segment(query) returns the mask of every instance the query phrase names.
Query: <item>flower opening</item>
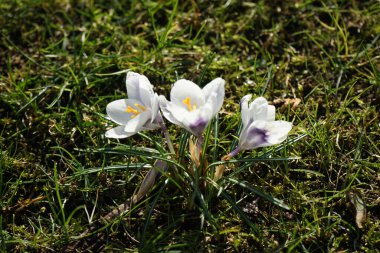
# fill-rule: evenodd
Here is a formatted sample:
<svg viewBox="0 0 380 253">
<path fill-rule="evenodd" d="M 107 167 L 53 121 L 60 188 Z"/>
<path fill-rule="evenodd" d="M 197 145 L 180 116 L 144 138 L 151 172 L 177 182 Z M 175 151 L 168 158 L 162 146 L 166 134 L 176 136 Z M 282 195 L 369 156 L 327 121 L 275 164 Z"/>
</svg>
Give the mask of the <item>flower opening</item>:
<svg viewBox="0 0 380 253">
<path fill-rule="evenodd" d="M 126 84 L 128 96 L 128 99 L 122 99 L 114 101 L 108 104 L 106 109 L 107 113 L 111 120 L 120 125 L 120 126 L 111 129 L 106 132 L 106 137 L 111 138 L 125 138 L 131 136 L 140 131 L 145 130 L 151 130 L 159 128 L 159 124 L 157 123 L 161 117 L 158 110 L 158 95 L 153 92 L 153 87 L 147 78 L 143 75 L 132 72 L 128 72 L 126 80 Z"/>
<path fill-rule="evenodd" d="M 160 96 L 160 107 L 165 117 L 171 122 L 184 128 L 199 138 L 210 121 L 218 112 L 222 106 L 224 98 L 224 87 L 225 81 L 220 78 L 216 78 L 208 84 L 202 89 L 199 86 L 192 82 L 184 79 L 179 80 L 174 84 L 170 94 L 171 102 L 167 101 L 164 96 Z"/>
</svg>

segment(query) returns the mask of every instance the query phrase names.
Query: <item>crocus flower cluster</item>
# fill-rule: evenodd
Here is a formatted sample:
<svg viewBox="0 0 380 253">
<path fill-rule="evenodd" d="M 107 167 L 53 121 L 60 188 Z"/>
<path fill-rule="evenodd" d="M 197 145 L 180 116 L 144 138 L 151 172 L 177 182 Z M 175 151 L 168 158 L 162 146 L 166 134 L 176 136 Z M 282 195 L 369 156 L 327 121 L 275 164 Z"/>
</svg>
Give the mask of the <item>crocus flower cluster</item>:
<svg viewBox="0 0 380 253">
<path fill-rule="evenodd" d="M 225 81 L 221 78 L 216 78 L 201 89 L 198 85 L 189 80 L 181 79 L 174 83 L 170 93 L 170 102 L 163 95 L 159 96 L 153 91 L 153 87 L 147 77 L 133 72 L 128 72 L 126 80 L 128 99 L 122 99 L 114 101 L 107 105 L 107 113 L 111 120 L 120 125 L 106 132 L 106 137 L 113 138 L 124 138 L 129 137 L 142 130 L 166 129 L 161 114 L 169 121 L 185 129 L 198 138 L 202 139 L 202 134 L 209 123 L 216 115 L 221 108 L 224 100 L 225 92 Z M 292 123 L 285 121 L 275 120 L 275 107 L 269 104 L 265 98 L 260 97 L 251 102 L 252 95 L 245 95 L 240 102 L 241 108 L 241 114 L 243 127 L 239 137 L 239 144 L 232 152 L 222 159 L 227 161 L 241 151 L 278 144 L 284 141 L 292 127 Z"/>
</svg>

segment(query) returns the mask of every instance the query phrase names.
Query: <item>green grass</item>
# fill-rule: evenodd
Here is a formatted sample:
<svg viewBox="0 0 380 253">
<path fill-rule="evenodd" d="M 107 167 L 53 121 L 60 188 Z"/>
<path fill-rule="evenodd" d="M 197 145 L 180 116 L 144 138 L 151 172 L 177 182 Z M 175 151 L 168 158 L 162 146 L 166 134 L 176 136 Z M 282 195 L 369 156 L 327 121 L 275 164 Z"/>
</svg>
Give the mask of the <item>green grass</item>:
<svg viewBox="0 0 380 253">
<path fill-rule="evenodd" d="M 168 95 L 172 84 L 179 78 L 194 80 L 202 86 L 219 75 L 226 80 L 226 97 L 222 111 L 209 129 L 207 155 L 210 169 L 235 146 L 240 122 L 239 100 L 245 94 L 262 95 L 277 106 L 277 117 L 291 121 L 295 126 L 284 145 L 241 153 L 236 161 L 228 164 L 224 179 L 205 191 L 191 184 L 191 177 L 183 173 L 179 175 L 168 174 L 162 177 L 151 192 L 123 216 L 105 224 L 83 240 L 76 249 L 79 253 L 93 243 L 103 251 L 162 251 L 207 252 L 222 251 L 255 252 L 259 251 L 300 252 L 377 252 L 380 247 L 380 136 L 380 46 L 380 1 L 335 0 L 265 1 L 78 1 L 4 0 L 0 5 L 0 252 L 38 252 L 65 251 L 95 221 L 132 196 L 155 159 L 168 152 L 159 132 L 147 132 L 119 141 L 105 139 L 104 134 L 113 124 L 105 118 L 105 107 L 110 101 L 126 97 L 124 70 L 129 69 L 147 76 L 159 94 Z M 187 135 L 171 124 L 169 129 L 179 154 L 176 163 L 188 164 Z M 353 198 L 362 200 L 366 207 L 366 218 L 361 229 L 355 222 L 356 211 Z M 300 105 L 286 104 L 283 99 L 300 99 Z"/>
</svg>

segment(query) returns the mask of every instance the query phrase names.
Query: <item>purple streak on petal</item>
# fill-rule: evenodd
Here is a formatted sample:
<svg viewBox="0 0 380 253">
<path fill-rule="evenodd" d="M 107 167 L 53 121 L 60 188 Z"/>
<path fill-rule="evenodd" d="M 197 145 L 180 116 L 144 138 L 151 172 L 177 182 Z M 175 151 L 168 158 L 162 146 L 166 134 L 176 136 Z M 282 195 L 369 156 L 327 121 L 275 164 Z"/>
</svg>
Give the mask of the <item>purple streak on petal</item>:
<svg viewBox="0 0 380 253">
<path fill-rule="evenodd" d="M 253 140 L 252 147 L 256 147 L 261 145 L 267 142 L 268 138 L 267 132 L 265 130 L 257 128 L 254 128 L 250 130 L 248 134 L 248 138 L 252 139 Z"/>
<path fill-rule="evenodd" d="M 208 122 L 202 119 L 198 119 L 194 124 L 190 125 L 190 128 L 197 137 L 200 137 L 202 135 L 203 131 L 206 126 Z"/>
</svg>

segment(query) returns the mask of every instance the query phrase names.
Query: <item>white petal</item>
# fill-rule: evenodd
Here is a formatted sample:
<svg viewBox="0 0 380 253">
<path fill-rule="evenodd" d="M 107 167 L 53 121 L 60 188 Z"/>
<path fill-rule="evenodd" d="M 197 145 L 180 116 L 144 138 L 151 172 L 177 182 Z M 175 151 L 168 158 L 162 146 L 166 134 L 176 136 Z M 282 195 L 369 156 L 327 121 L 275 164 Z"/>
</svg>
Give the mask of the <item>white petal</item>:
<svg viewBox="0 0 380 253">
<path fill-rule="evenodd" d="M 267 116 L 266 120 L 269 121 L 274 121 L 275 119 L 275 106 L 273 105 L 268 105 L 267 110 Z"/>
<path fill-rule="evenodd" d="M 172 103 L 176 104 L 176 105 L 188 110 L 189 109 L 185 103 L 183 101 L 190 98 L 190 102 L 191 106 L 195 106 L 197 108 L 201 107 L 205 102 L 205 97 L 202 91 L 199 86 L 189 80 L 181 79 L 174 83 L 172 90 L 171 88 L 170 98 Z"/>
<path fill-rule="evenodd" d="M 124 127 L 123 125 L 111 129 L 106 132 L 105 135 L 108 138 L 116 138 L 120 139 L 129 137 L 135 134 L 133 131 L 133 133 L 127 132 L 124 131 Z"/>
<path fill-rule="evenodd" d="M 172 123 L 177 125 L 181 125 L 182 124 L 178 121 L 176 119 L 172 114 L 170 110 L 168 108 L 168 104 L 171 102 L 168 102 L 166 98 L 162 95 L 160 95 L 159 98 L 159 102 L 160 108 L 165 118 L 171 122 Z"/>
<path fill-rule="evenodd" d="M 153 89 L 153 87 L 146 76 L 133 72 L 128 72 L 126 80 L 127 92 L 129 98 L 131 99 L 135 99 L 141 101 L 144 105 L 145 106 L 149 107 L 151 106 L 150 101 L 150 97 L 154 94 Z"/>
<path fill-rule="evenodd" d="M 212 93 L 207 100 L 205 104 L 205 105 L 200 108 L 199 107 L 200 114 L 203 119 L 208 119 L 209 122 L 219 111 L 222 104 L 217 100 L 221 98 L 216 94 L 218 93 Z"/>
<path fill-rule="evenodd" d="M 158 98 L 160 109 L 166 108 L 167 106 L 168 101 L 167 100 L 165 96 L 161 95 L 159 95 Z"/>
<path fill-rule="evenodd" d="M 154 96 L 153 86 L 151 84 L 147 77 L 143 75 L 140 75 L 139 78 L 139 87 L 140 97 L 140 101 L 142 101 L 145 106 L 150 107 L 151 107 L 151 97 Z"/>
<path fill-rule="evenodd" d="M 259 120 L 267 120 L 268 110 L 268 103 L 266 99 L 262 97 L 258 97 L 260 98 L 256 98 L 249 106 L 249 109 L 253 111 L 253 119 L 254 121 Z"/>
<path fill-rule="evenodd" d="M 140 100 L 139 85 L 139 78 L 140 74 L 131 71 L 127 73 L 126 82 L 127 94 L 130 99 L 135 99 Z"/>
<path fill-rule="evenodd" d="M 202 90 L 206 97 L 208 97 L 211 93 L 216 92 L 221 92 L 222 94 L 222 88 L 224 88 L 225 81 L 221 78 L 217 78 L 213 80 L 206 85 L 204 86 Z"/>
<path fill-rule="evenodd" d="M 159 114 L 159 102 L 158 95 L 155 93 L 151 98 L 151 123 L 154 123 L 152 122 L 156 119 L 158 112 Z"/>
<path fill-rule="evenodd" d="M 131 114 L 126 112 L 127 107 L 130 106 L 134 107 L 134 104 L 140 104 L 141 102 L 137 100 L 131 99 L 121 99 L 112 102 L 107 105 L 106 110 L 107 113 L 111 120 L 119 124 L 124 125 L 128 123 L 131 119 Z"/>
<path fill-rule="evenodd" d="M 289 132 L 292 128 L 292 124 L 291 122 L 283 121 L 274 121 L 270 122 L 267 122 L 265 129 L 268 131 L 268 137 L 267 139 L 269 144 L 272 145 L 278 144 L 284 141 L 287 137 Z"/>
<path fill-rule="evenodd" d="M 243 126 L 243 128 L 247 127 L 250 122 L 251 114 L 250 109 L 249 111 L 248 103 L 251 99 L 252 95 L 247 95 L 242 98 L 240 103 L 241 107 L 241 114 Z"/>
<path fill-rule="evenodd" d="M 126 123 L 124 127 L 124 131 L 129 132 L 137 132 L 142 130 L 142 128 L 146 122 L 150 119 L 151 113 L 150 111 L 146 111 L 137 115 Z"/>
<path fill-rule="evenodd" d="M 216 102 L 213 107 L 214 107 L 214 113 L 216 114 L 221 108 L 224 100 L 225 92 L 224 85 L 225 87 L 225 81 L 221 78 L 216 78 L 205 86 L 202 90 L 205 96 L 206 102 L 211 95 L 211 94 L 216 93 L 217 99 L 216 97 Z"/>
<path fill-rule="evenodd" d="M 224 79 L 218 78 L 214 80 L 216 84 L 216 91 L 212 93 L 206 97 L 206 102 L 211 96 L 212 98 L 212 94 L 216 94 L 215 102 L 213 104 L 213 114 L 216 115 L 220 110 L 222 106 L 224 101 L 225 91 L 224 87 L 225 83 Z"/>
<path fill-rule="evenodd" d="M 176 124 L 183 125 L 184 119 L 189 117 L 189 116 L 191 112 L 186 109 L 175 104 L 171 102 L 168 102 L 167 105 L 167 109 L 170 113 L 174 122 L 179 122 L 174 124 Z"/>
</svg>

